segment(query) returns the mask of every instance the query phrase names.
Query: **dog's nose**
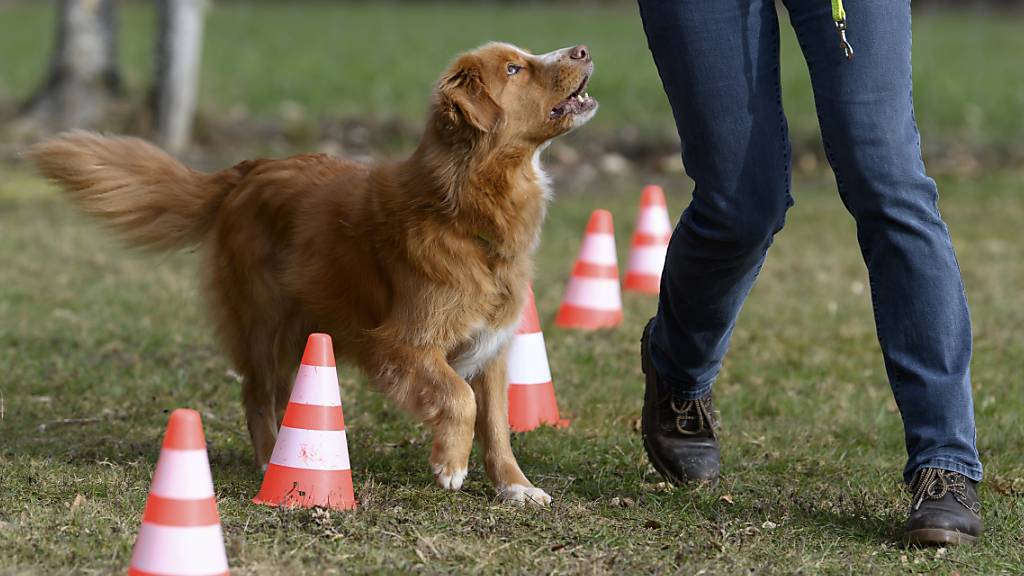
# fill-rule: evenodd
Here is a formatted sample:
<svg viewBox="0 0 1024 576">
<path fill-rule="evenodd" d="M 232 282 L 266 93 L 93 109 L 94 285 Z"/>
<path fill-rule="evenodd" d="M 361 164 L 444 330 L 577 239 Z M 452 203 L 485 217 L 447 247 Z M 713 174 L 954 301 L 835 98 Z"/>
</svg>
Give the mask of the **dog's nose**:
<svg viewBox="0 0 1024 576">
<path fill-rule="evenodd" d="M 585 62 L 591 62 L 591 56 L 588 48 L 584 45 L 578 45 L 570 49 L 569 55 L 572 60 L 582 60 Z"/>
</svg>

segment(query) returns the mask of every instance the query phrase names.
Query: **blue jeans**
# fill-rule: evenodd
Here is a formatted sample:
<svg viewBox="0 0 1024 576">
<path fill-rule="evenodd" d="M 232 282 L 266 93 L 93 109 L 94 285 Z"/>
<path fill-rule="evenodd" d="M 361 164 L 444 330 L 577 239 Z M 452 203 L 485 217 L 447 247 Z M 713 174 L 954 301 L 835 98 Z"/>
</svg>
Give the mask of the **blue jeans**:
<svg viewBox="0 0 1024 576">
<path fill-rule="evenodd" d="M 970 319 L 960 273 L 947 229 L 938 212 L 936 183 L 925 174 L 911 93 L 911 17 L 909 0 L 862 0 L 846 3 L 849 37 L 857 53 L 852 61 L 844 60 L 827 0 L 784 0 L 810 71 L 822 139 L 844 204 L 856 221 L 858 239 L 869 274 L 876 326 L 887 374 L 903 419 L 908 460 L 903 477 L 909 482 L 920 467 L 942 467 L 980 481 L 982 470 L 975 444 L 975 429 L 969 369 L 972 347 Z M 668 392 L 684 400 L 707 395 L 718 373 L 739 312 L 759 272 L 774 234 L 782 228 L 790 197 L 791 150 L 780 91 L 779 24 L 774 0 L 639 0 L 644 29 L 675 118 L 687 172 L 695 183 L 692 199 L 673 233 L 663 274 L 659 307 L 652 333 L 652 361 Z"/>
</svg>

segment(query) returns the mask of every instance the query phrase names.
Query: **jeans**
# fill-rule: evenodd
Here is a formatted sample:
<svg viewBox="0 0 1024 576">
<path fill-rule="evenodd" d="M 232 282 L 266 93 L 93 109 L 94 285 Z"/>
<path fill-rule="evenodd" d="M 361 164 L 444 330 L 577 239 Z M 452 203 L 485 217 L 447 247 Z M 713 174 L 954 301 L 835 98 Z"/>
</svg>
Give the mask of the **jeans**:
<svg viewBox="0 0 1024 576">
<path fill-rule="evenodd" d="M 810 72 L 824 147 L 845 206 L 855 220 L 859 243 L 869 274 L 876 327 L 886 371 L 903 420 L 908 458 L 903 477 L 908 483 L 922 466 L 947 469 L 980 481 L 982 470 L 977 450 L 969 367 L 972 349 L 970 318 L 960 273 L 947 228 L 938 213 L 936 183 L 925 174 L 911 92 L 911 17 L 909 0 L 862 0 L 846 3 L 849 39 L 857 53 L 852 62 L 844 59 L 827 0 L 784 0 Z M 779 23 L 774 0 L 639 0 L 640 10 L 649 44 L 673 112 L 682 145 L 684 166 L 695 183 L 692 197 L 671 238 L 662 279 L 659 306 L 652 333 L 651 360 L 667 392 L 682 400 L 706 396 L 718 373 L 739 312 L 792 201 L 790 194 L 791 150 L 780 90 Z"/>
</svg>

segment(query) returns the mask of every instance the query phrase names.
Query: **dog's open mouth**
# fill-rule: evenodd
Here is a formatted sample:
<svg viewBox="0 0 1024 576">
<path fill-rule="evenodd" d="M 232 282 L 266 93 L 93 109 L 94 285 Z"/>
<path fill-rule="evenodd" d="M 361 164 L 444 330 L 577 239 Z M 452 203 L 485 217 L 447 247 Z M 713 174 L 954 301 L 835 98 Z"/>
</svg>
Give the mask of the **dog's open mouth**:
<svg viewBox="0 0 1024 576">
<path fill-rule="evenodd" d="M 549 119 L 558 119 L 568 115 L 574 115 L 593 110 L 596 106 L 596 100 L 591 97 L 585 90 L 590 77 L 589 73 L 584 78 L 576 90 L 567 97 L 552 108 L 549 114 Z"/>
</svg>

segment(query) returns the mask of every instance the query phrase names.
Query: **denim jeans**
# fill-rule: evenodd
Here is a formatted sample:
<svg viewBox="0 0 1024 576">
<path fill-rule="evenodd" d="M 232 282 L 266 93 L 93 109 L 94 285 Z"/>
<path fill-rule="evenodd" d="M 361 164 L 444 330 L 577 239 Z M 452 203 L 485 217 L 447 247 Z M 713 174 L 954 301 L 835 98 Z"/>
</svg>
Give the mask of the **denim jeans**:
<svg viewBox="0 0 1024 576">
<path fill-rule="evenodd" d="M 980 481 L 982 470 L 977 451 L 969 369 L 972 347 L 970 319 L 960 273 L 948 231 L 938 212 L 936 184 L 925 173 L 912 103 L 910 2 L 906 0 L 861 0 L 846 3 L 849 38 L 857 54 L 851 62 L 844 59 L 827 0 L 784 0 L 809 69 L 824 146 L 844 204 L 856 221 L 858 241 L 868 270 L 877 332 L 888 377 L 903 419 L 908 460 L 903 477 L 909 482 L 920 467 L 942 467 Z M 716 378 L 739 312 L 792 201 L 790 194 L 791 150 L 780 90 L 779 23 L 774 0 L 639 0 L 644 29 L 674 115 L 683 150 L 684 167 L 695 183 L 692 199 L 674 231 L 665 264 L 651 350 L 653 363 L 669 394 L 687 400 L 707 394 Z"/>
</svg>

